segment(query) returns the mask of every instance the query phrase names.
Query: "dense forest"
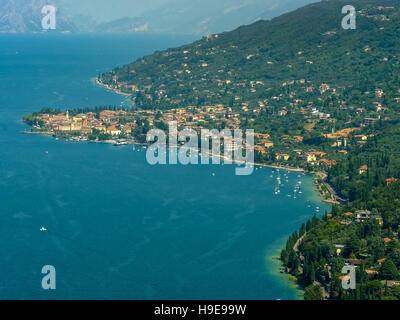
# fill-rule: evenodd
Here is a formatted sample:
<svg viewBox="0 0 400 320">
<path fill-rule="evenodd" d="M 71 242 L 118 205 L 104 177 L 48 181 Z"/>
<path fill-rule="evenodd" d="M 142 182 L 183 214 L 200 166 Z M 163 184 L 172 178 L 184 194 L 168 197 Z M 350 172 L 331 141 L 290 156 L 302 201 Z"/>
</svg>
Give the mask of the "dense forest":
<svg viewBox="0 0 400 320">
<path fill-rule="evenodd" d="M 400 184 L 395 177 L 400 177 L 400 123 L 376 124 L 374 138 L 361 148 L 357 146 L 350 152 L 347 158 L 329 171 L 329 180 L 343 195 L 349 198 L 349 202 L 342 206 L 333 208 L 332 214 L 327 214 L 320 220 L 315 217 L 290 237 L 281 255 L 282 260 L 289 272 L 298 277 L 299 283 L 307 288 L 305 298 L 315 297 L 315 285 L 323 287 L 327 294 L 325 298 L 336 299 L 400 299 L 400 245 L 399 241 L 400 221 Z M 357 266 L 357 286 L 355 290 L 343 290 L 341 284 L 342 268 L 345 264 Z M 359 220 L 356 213 L 361 210 L 371 214 Z M 360 165 L 367 165 L 369 171 L 360 174 L 359 169 Z M 302 236 L 297 252 L 292 248 Z M 323 299 L 322 292 L 317 299 Z M 341 251 L 337 252 L 338 247 Z"/>
</svg>

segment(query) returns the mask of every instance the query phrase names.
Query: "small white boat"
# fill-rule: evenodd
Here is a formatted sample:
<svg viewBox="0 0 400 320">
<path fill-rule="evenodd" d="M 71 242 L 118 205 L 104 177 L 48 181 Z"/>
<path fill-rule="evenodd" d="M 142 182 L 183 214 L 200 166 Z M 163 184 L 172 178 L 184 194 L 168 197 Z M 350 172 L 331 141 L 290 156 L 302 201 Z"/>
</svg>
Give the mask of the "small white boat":
<svg viewBox="0 0 400 320">
<path fill-rule="evenodd" d="M 45 232 L 48 230 L 44 227 L 41 227 L 40 230 L 41 232 Z"/>
</svg>

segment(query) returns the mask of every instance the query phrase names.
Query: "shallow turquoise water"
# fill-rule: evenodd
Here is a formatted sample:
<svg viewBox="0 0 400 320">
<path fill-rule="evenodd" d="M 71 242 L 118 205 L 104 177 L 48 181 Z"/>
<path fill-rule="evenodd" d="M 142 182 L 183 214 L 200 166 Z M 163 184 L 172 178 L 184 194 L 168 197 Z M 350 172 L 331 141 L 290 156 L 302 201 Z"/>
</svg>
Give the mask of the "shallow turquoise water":
<svg viewBox="0 0 400 320">
<path fill-rule="evenodd" d="M 322 213 L 328 206 L 321 204 L 313 192 L 311 177 L 297 177 L 297 173 L 290 173 L 287 184 L 280 171 L 284 185 L 280 195 L 274 195 L 277 174 L 266 168 L 255 171 L 252 176 L 235 176 L 233 166 L 151 166 L 146 163 L 144 151 L 106 145 L 57 141 L 49 137 L 20 134 L 27 127 L 19 121 L 23 115 L 47 106 L 60 108 L 124 103 L 124 98 L 94 85 L 91 79 L 106 70 L 157 50 L 185 43 L 194 39 L 130 36 L 0 36 L 0 267 L 0 299 L 296 299 L 296 294 L 268 257 L 275 253 L 287 236 L 313 215 L 315 206 L 320 206 Z M 41 289 L 41 267 L 50 264 L 57 269 L 57 290 L 49 292 Z M 287 198 L 300 178 L 303 194 L 294 199 Z M 38 230 L 45 225 L 50 232 L 44 234 Z"/>
</svg>

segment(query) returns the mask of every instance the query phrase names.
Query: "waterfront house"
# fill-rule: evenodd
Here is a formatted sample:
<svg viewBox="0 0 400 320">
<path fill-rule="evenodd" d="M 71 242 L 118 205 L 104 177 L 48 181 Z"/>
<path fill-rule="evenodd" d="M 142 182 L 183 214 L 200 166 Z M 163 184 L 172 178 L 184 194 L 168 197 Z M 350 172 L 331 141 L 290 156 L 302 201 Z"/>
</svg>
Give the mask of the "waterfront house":
<svg viewBox="0 0 400 320">
<path fill-rule="evenodd" d="M 280 160 L 283 159 L 284 161 L 288 161 L 290 159 L 290 155 L 286 154 L 284 154 L 276 153 L 275 156 L 276 160 Z"/>
<path fill-rule="evenodd" d="M 109 134 L 113 136 L 117 136 L 121 134 L 121 130 L 117 129 L 115 125 L 111 125 L 113 126 L 108 127 L 106 132 Z"/>
<path fill-rule="evenodd" d="M 105 126 L 103 125 L 97 125 L 93 128 L 101 132 L 106 132 L 107 130 Z"/>
<path fill-rule="evenodd" d="M 74 122 L 70 124 L 70 130 L 73 131 L 81 131 L 82 127 L 82 122 L 76 123 Z"/>
<path fill-rule="evenodd" d="M 53 128 L 57 131 L 66 132 L 70 132 L 71 130 L 71 125 L 68 123 L 61 123 L 57 126 L 59 127 Z"/>
</svg>

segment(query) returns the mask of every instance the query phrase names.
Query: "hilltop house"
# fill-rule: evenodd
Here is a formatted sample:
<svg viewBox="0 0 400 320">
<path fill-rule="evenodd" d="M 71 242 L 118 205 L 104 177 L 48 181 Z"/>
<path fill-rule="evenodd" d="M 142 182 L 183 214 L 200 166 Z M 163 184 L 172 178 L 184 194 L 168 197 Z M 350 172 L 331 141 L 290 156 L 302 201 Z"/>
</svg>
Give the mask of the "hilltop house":
<svg viewBox="0 0 400 320">
<path fill-rule="evenodd" d="M 370 215 L 372 215 L 371 211 L 365 210 L 359 210 L 355 212 L 357 222 L 361 222 L 369 220 L 372 216 Z"/>
<path fill-rule="evenodd" d="M 264 139 L 260 141 L 260 145 L 262 145 L 266 147 L 266 148 L 270 148 L 274 146 L 274 143 L 268 139 Z"/>
<path fill-rule="evenodd" d="M 366 173 L 368 170 L 368 166 L 366 165 L 364 165 L 359 168 L 359 173 L 360 175 Z"/>
<path fill-rule="evenodd" d="M 306 156 L 307 162 L 310 163 L 315 162 L 317 160 L 316 157 L 315 153 L 309 152 L 311 153 L 307 153 Z"/>
<path fill-rule="evenodd" d="M 357 210 L 355 213 L 356 216 L 355 221 L 358 222 L 362 222 L 367 221 L 373 219 L 374 219 L 379 222 L 378 223 L 381 227 L 383 224 L 383 220 L 381 216 L 375 215 L 372 214 L 371 211 L 365 210 Z"/>
<path fill-rule="evenodd" d="M 386 179 L 386 185 L 388 186 L 393 183 L 398 181 L 397 180 L 396 178 L 388 178 L 390 179 Z"/>
</svg>

